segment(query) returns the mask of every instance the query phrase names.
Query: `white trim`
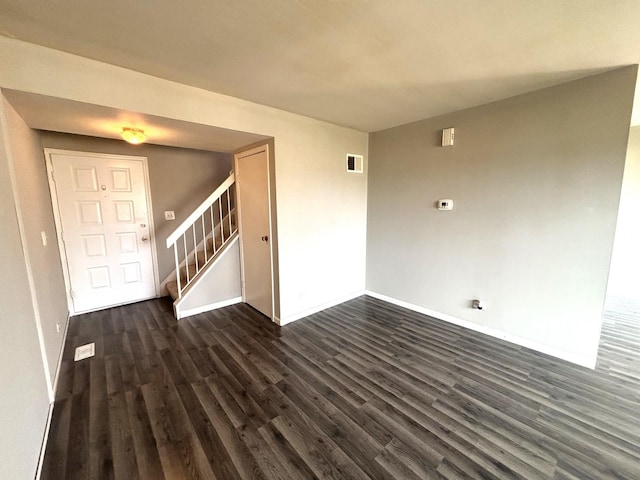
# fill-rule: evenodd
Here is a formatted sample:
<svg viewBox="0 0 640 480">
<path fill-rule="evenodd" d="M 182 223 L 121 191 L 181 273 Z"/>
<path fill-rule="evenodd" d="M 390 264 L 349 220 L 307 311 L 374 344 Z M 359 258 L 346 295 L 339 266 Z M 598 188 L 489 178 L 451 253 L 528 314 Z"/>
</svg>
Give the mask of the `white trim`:
<svg viewBox="0 0 640 480">
<path fill-rule="evenodd" d="M 50 151 L 44 148 L 47 173 L 47 177 L 49 185 L 55 226 L 59 252 L 61 263 L 68 309 L 72 315 L 76 313 L 73 306 L 73 302 L 71 296 L 71 286 L 68 271 L 68 266 L 66 252 L 62 235 L 62 227 L 61 220 L 59 216 L 59 209 L 57 189 L 53 173 L 53 165 L 50 156 Z"/>
<path fill-rule="evenodd" d="M 266 154 L 268 213 L 270 265 L 271 281 L 271 312 L 270 319 L 276 323 L 275 310 L 275 283 L 274 260 L 273 218 L 272 206 L 271 175 L 270 171 L 271 161 L 271 156 L 268 143 L 243 151 L 234 154 L 234 169 L 236 176 L 236 191 L 237 229 L 242 240 L 242 214 L 241 200 L 239 192 L 241 183 L 238 166 L 238 160 L 251 156 L 265 152 Z M 243 302 L 246 300 L 245 271 L 244 249 L 243 240 L 240 244 L 241 289 Z"/>
<path fill-rule="evenodd" d="M 56 371 L 55 372 L 55 376 L 53 382 L 53 396 L 50 400 L 51 402 L 55 402 L 55 395 L 57 392 L 57 387 L 60 374 L 61 366 L 63 359 L 63 354 L 65 350 L 67 338 L 67 334 L 69 326 L 70 320 L 70 312 L 68 312 L 67 317 L 65 328 L 63 334 L 63 338 L 61 348 L 59 354 Z"/>
<path fill-rule="evenodd" d="M 243 302 L 242 301 L 242 297 L 236 297 L 230 299 L 199 307 L 193 309 L 185 310 L 181 311 L 180 319 L 206 312 L 212 311 L 217 309 Z"/>
<path fill-rule="evenodd" d="M 471 330 L 475 331 L 542 353 L 591 369 L 595 369 L 597 358 L 593 359 L 580 356 L 552 347 L 495 329 L 477 324 L 473 322 L 456 317 L 431 310 L 427 308 L 380 294 L 369 290 L 365 290 L 365 295 L 417 312 Z"/>
<path fill-rule="evenodd" d="M 57 187 L 54 176 L 53 162 L 51 158 L 51 154 L 58 154 L 74 156 L 101 158 L 115 158 L 119 160 L 138 161 L 142 163 L 144 180 L 145 194 L 147 205 L 147 219 L 149 231 L 153 273 L 153 281 L 155 294 L 152 298 L 157 298 L 160 293 L 160 288 L 155 229 L 148 168 L 148 161 L 147 157 L 68 150 L 62 149 L 44 148 L 45 158 L 55 226 L 67 297 L 68 308 L 71 315 L 79 314 L 145 300 L 141 298 L 132 301 L 101 307 L 95 309 L 79 311 L 75 309 L 71 295 L 71 286 L 65 244 L 62 237 L 62 226 L 59 207 Z"/>
<path fill-rule="evenodd" d="M 43 462 L 49 437 L 50 430 L 54 406 L 54 402 L 50 402 L 48 412 L 46 424 L 38 460 L 36 473 L 35 480 L 40 480 L 43 466 Z"/>
<path fill-rule="evenodd" d="M 145 192 L 147 203 L 147 211 L 149 230 L 149 235 L 151 242 L 151 249 L 153 273 L 154 277 L 155 297 L 157 298 L 160 294 L 159 279 L 160 281 L 157 253 L 157 245 L 155 231 L 154 215 L 153 210 L 150 179 L 148 165 L 148 157 L 141 157 L 142 159 L 145 184 Z"/>
<path fill-rule="evenodd" d="M 274 319 L 278 325 L 283 326 L 321 311 L 335 306 L 366 294 L 361 290 L 335 300 L 331 301 L 289 316 L 281 319 L 277 318 Z"/>
</svg>

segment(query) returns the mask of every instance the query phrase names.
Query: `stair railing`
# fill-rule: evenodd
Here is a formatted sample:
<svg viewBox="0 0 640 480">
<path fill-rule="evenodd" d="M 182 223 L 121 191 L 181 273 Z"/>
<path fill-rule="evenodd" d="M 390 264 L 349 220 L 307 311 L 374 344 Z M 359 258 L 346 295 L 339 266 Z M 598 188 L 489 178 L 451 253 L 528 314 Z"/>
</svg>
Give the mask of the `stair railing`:
<svg viewBox="0 0 640 480">
<path fill-rule="evenodd" d="M 166 241 L 167 248 L 173 247 L 175 261 L 178 298 L 182 298 L 182 293 L 195 279 L 200 272 L 213 260 L 215 256 L 233 237 L 237 230 L 232 220 L 232 215 L 235 205 L 234 193 L 235 175 L 232 173 L 207 199 L 203 201 L 175 231 L 169 235 Z M 182 267 L 185 269 L 184 278 L 181 271 Z M 211 247 L 207 244 L 212 240 Z M 192 259 L 194 263 L 190 264 Z"/>
</svg>

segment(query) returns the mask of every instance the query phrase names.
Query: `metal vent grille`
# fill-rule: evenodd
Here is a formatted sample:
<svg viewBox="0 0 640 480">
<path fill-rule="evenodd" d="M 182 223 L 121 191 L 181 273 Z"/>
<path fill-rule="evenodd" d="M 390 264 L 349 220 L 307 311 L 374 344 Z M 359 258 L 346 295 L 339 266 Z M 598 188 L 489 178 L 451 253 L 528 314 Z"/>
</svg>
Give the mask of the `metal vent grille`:
<svg viewBox="0 0 640 480">
<path fill-rule="evenodd" d="M 74 360 L 77 361 L 87 358 L 93 357 L 95 354 L 95 343 L 90 343 L 77 347 L 75 351 Z"/>
<path fill-rule="evenodd" d="M 354 173 L 363 173 L 363 155 L 347 154 L 346 159 L 346 168 L 347 172 Z"/>
</svg>

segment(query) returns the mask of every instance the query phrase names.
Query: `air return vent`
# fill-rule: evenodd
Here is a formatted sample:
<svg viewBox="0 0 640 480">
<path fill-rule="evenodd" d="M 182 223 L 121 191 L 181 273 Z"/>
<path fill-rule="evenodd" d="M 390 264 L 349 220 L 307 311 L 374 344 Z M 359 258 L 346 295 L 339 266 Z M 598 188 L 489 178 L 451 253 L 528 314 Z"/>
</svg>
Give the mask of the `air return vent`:
<svg viewBox="0 0 640 480">
<path fill-rule="evenodd" d="M 95 355 L 95 343 L 89 343 L 76 348 L 75 353 L 74 360 L 77 361 L 92 357 Z"/>
<path fill-rule="evenodd" d="M 346 168 L 347 172 L 354 173 L 363 173 L 363 155 L 347 154 L 346 159 Z"/>
</svg>

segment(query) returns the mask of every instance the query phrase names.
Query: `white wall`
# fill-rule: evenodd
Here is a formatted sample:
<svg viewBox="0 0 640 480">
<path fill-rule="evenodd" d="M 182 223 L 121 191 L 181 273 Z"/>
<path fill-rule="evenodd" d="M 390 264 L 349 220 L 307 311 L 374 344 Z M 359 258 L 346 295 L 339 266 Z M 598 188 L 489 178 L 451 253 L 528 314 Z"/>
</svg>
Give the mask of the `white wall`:
<svg viewBox="0 0 640 480">
<path fill-rule="evenodd" d="M 633 66 L 498 102 L 371 134 L 370 147 L 367 266 L 367 289 L 436 313 L 441 316 L 584 365 L 595 366 L 605 292 L 614 234 L 637 68 Z M 439 147 L 442 128 L 456 127 L 455 147 Z M 452 198 L 455 206 L 452 212 L 440 212 L 434 207 L 438 198 Z M 486 300 L 489 309 L 481 312 L 470 307 L 474 296 Z"/>
<path fill-rule="evenodd" d="M 21 235 L 16 208 L 17 195 L 12 184 L 8 127 L 4 101 L 0 101 L 0 210 L 0 290 L 4 296 L 0 316 L 0 479 L 29 480 L 34 479 L 47 419 L 49 403 L 45 367 L 41 353 L 34 309 L 35 305 L 29 284 L 23 239 Z"/>
<path fill-rule="evenodd" d="M 620 204 L 607 295 L 624 298 L 640 299 L 640 127 L 635 127 L 630 129 L 630 134 L 624 174 Z"/>
<path fill-rule="evenodd" d="M 0 38 L 0 87 L 7 88 L 149 114 L 274 137 L 277 196 L 279 276 L 280 281 L 281 317 L 283 321 L 364 290 L 365 268 L 367 175 L 354 175 L 345 173 L 345 153 L 356 153 L 368 156 L 368 136 L 364 133 L 230 97 L 210 92 L 7 38 Z"/>
</svg>

